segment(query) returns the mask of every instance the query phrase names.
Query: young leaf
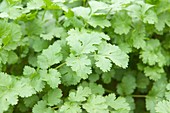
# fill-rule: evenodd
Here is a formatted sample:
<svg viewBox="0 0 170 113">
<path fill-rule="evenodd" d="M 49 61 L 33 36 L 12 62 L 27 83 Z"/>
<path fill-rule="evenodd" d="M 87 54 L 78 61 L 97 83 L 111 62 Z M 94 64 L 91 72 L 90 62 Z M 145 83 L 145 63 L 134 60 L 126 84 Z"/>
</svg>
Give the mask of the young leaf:
<svg viewBox="0 0 170 113">
<path fill-rule="evenodd" d="M 89 74 L 92 72 L 91 67 L 91 62 L 88 58 L 88 57 L 84 55 L 76 57 L 72 55 L 69 55 L 71 56 L 67 58 L 66 61 L 67 66 L 71 66 L 72 70 L 76 72 L 78 76 L 82 77 L 81 78 L 85 79 L 89 76 L 86 75 Z"/>
<path fill-rule="evenodd" d="M 91 94 L 91 92 L 90 88 L 86 87 L 82 88 L 84 87 L 80 86 L 78 87 L 76 92 L 70 92 L 69 95 L 68 99 L 71 101 L 80 102 L 85 101 L 87 97 Z"/>
<path fill-rule="evenodd" d="M 60 44 L 59 42 L 56 42 L 54 43 L 47 48 L 48 49 L 43 50 L 42 54 L 39 55 L 37 59 L 38 66 L 42 69 L 46 69 L 51 66 L 58 63 L 62 60 L 62 54 L 60 53 L 61 49 Z"/>
<path fill-rule="evenodd" d="M 121 50 L 120 49 L 118 46 L 113 45 L 105 43 L 102 43 L 98 48 L 98 54 L 95 55 L 96 65 L 98 67 L 103 71 L 105 72 L 110 71 L 111 65 L 112 67 L 111 61 L 117 65 L 123 68 L 126 68 L 128 65 L 128 55 Z M 104 60 L 105 62 L 102 61 Z"/>
<path fill-rule="evenodd" d="M 94 113 L 109 113 L 108 108 L 108 106 L 106 104 L 106 99 L 100 95 L 94 96 L 96 95 L 91 95 L 88 99 L 86 103 L 84 105 L 83 103 L 83 108 L 89 113 L 93 112 Z"/>
</svg>

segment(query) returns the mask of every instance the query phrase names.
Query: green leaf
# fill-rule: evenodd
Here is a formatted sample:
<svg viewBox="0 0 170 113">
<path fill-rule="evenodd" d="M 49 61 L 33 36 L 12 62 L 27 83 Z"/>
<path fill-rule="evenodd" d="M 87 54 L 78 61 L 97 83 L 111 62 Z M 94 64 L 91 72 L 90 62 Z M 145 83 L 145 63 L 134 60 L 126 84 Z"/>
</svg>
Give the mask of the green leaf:
<svg viewBox="0 0 170 113">
<path fill-rule="evenodd" d="M 23 70 L 23 74 L 26 75 L 30 75 L 35 73 L 37 71 L 35 69 L 29 66 L 25 66 Z"/>
<path fill-rule="evenodd" d="M 9 64 L 13 64 L 17 63 L 18 59 L 19 59 L 16 53 L 12 51 L 8 52 L 8 62 Z"/>
<path fill-rule="evenodd" d="M 106 99 L 100 95 L 94 96 L 96 95 L 93 95 L 89 96 L 89 97 L 86 103 L 83 104 L 83 108 L 89 113 L 93 113 L 91 112 L 96 113 L 109 113 L 108 108 L 108 106 L 106 104 Z"/>
<path fill-rule="evenodd" d="M 148 66 L 144 68 L 144 71 L 145 75 L 151 79 L 156 81 L 160 79 L 161 77 L 161 75 L 162 77 L 164 73 L 164 69 L 160 67 L 154 66 L 155 67 L 150 67 Z"/>
<path fill-rule="evenodd" d="M 79 76 L 84 79 L 85 79 L 89 76 L 86 74 L 90 74 L 92 72 L 91 67 L 91 62 L 88 58 L 87 56 L 84 56 L 86 55 L 76 57 L 72 55 L 69 55 L 71 56 L 67 58 L 66 61 L 67 66 L 70 66 L 72 70 L 76 72 L 78 76 Z"/>
<path fill-rule="evenodd" d="M 91 93 L 91 92 L 90 88 L 86 87 L 82 88 L 84 87 L 80 86 L 78 87 L 76 92 L 70 92 L 69 95 L 68 99 L 71 101 L 77 102 L 81 102 L 86 100 L 86 99 Z"/>
<path fill-rule="evenodd" d="M 42 77 L 41 79 L 39 74 L 35 74 L 35 76 L 33 77 L 31 77 L 31 85 L 34 89 L 34 90 L 38 92 L 42 91 L 45 86 L 45 84 L 43 80 L 42 81 Z"/>
<path fill-rule="evenodd" d="M 116 95 L 114 94 L 109 94 L 109 95 L 104 98 L 106 98 L 106 102 L 109 106 L 113 108 L 115 112 L 121 110 L 125 110 L 127 112 L 131 111 L 130 110 L 129 104 L 127 103 L 125 98 L 121 97 L 118 97 L 116 100 Z"/>
<path fill-rule="evenodd" d="M 95 81 L 99 80 L 99 75 L 97 74 L 92 73 L 94 74 L 90 74 L 88 79 L 89 79 L 90 82 L 97 82 Z"/>
<path fill-rule="evenodd" d="M 64 105 L 63 105 L 59 108 L 59 112 L 62 113 L 81 113 L 82 111 L 82 110 L 78 104 L 79 103 L 65 102 Z"/>
<path fill-rule="evenodd" d="M 122 82 L 121 83 L 117 85 L 117 92 L 121 95 L 125 95 L 123 94 L 127 95 L 132 94 L 134 91 L 136 87 L 136 80 L 134 76 L 133 77 L 133 73 L 130 73 L 128 74 L 124 76 L 123 75 Z"/>
<path fill-rule="evenodd" d="M 125 68 L 128 66 L 128 55 L 121 50 L 120 49 L 118 46 L 113 45 L 105 43 L 102 43 L 98 48 L 98 54 L 95 55 L 96 65 L 98 67 L 103 71 L 105 72 L 110 71 L 111 65 L 112 67 L 111 61 L 120 67 Z M 104 60 L 106 62 L 103 62 L 103 58 Z"/>
<path fill-rule="evenodd" d="M 126 34 L 130 31 L 131 27 L 130 25 L 133 24 L 131 22 L 131 18 L 128 16 L 126 12 L 122 11 L 123 12 L 116 13 L 112 19 L 111 22 L 113 29 L 114 27 L 114 32 L 121 35 L 124 34 Z"/>
<path fill-rule="evenodd" d="M 161 66 L 166 64 L 165 56 L 162 54 L 162 50 L 159 40 L 155 39 L 152 39 L 148 41 L 147 40 L 146 45 L 140 53 L 140 58 L 142 58 L 143 63 L 148 64 L 152 66 L 156 64 L 159 64 L 157 65 Z"/>
<path fill-rule="evenodd" d="M 163 12 L 165 13 L 161 13 L 158 17 L 158 20 L 156 24 L 155 25 L 155 26 L 158 31 L 162 31 L 165 27 L 165 25 L 166 25 L 170 26 L 169 21 L 170 23 L 169 16 L 169 12 Z"/>
<path fill-rule="evenodd" d="M 31 40 L 30 38 L 30 44 L 34 50 L 35 52 L 39 52 L 43 50 L 44 49 L 48 48 L 49 43 L 48 42 L 44 40 L 39 38 L 40 37 L 31 37 L 34 39 Z"/>
<path fill-rule="evenodd" d="M 48 93 L 48 94 L 45 95 L 43 99 L 47 101 L 47 105 L 52 106 L 59 104 L 61 101 L 61 99 L 60 99 L 62 96 L 62 91 L 59 89 L 52 89 L 54 90 L 50 90 Z"/>
<path fill-rule="evenodd" d="M 170 102 L 168 101 L 163 100 L 163 101 L 158 102 L 155 108 L 157 113 L 170 113 L 170 108 L 169 110 L 170 106 Z"/>
<path fill-rule="evenodd" d="M 106 92 L 105 91 L 104 87 L 100 84 L 93 83 L 89 83 L 89 87 L 90 87 L 93 94 L 102 95 Z"/>
<path fill-rule="evenodd" d="M 107 20 L 105 16 L 101 15 L 102 16 L 92 16 L 87 22 L 92 26 L 95 28 L 98 26 L 102 28 L 109 27 L 111 26 L 111 24 L 109 20 Z"/>
<path fill-rule="evenodd" d="M 113 70 L 111 70 L 108 72 L 102 74 L 102 78 L 103 82 L 107 84 L 110 83 L 115 74 L 115 70 L 111 69 Z"/>
<path fill-rule="evenodd" d="M 137 86 L 138 88 L 142 88 L 143 89 L 147 88 L 147 87 L 149 84 L 149 79 L 145 76 L 143 75 L 145 74 L 141 74 L 141 73 L 137 75 L 137 81 L 136 79 Z"/>
<path fill-rule="evenodd" d="M 81 77 L 79 76 L 77 76 L 76 72 L 72 71 L 73 70 L 69 67 L 65 66 L 62 66 L 64 67 L 60 69 L 60 72 L 62 76 L 61 75 L 61 80 L 63 84 L 68 86 L 71 85 L 75 85 L 79 83 L 81 79 Z"/>
<path fill-rule="evenodd" d="M 14 79 L 12 77 L 5 73 L 1 72 L 0 73 L 0 87 L 10 87 L 10 84 L 11 86 L 14 81 Z"/>
<path fill-rule="evenodd" d="M 146 45 L 145 38 L 146 40 L 146 33 L 145 26 L 143 25 L 140 24 L 142 23 L 136 23 L 138 24 L 134 24 L 134 28 L 132 32 L 131 31 L 129 38 L 128 36 L 126 41 L 132 42 L 130 43 L 133 45 L 130 45 L 138 49 L 140 48 L 144 48 Z M 130 36 L 130 41 L 129 39 Z"/>
<path fill-rule="evenodd" d="M 0 28 L 0 33 L 4 47 L 5 50 L 13 50 L 17 48 L 18 45 L 19 47 L 20 43 L 17 43 L 21 41 L 21 37 L 22 35 L 21 31 L 21 27 L 18 25 L 14 23 L 7 23 L 6 21 L 2 21 L 1 19 L 0 23 L 2 26 Z"/>
<path fill-rule="evenodd" d="M 42 69 L 46 69 L 55 64 L 59 63 L 62 59 L 62 54 L 60 53 L 61 49 L 60 44 L 59 42 L 54 42 L 53 44 L 48 47 L 48 48 L 43 50 L 42 52 L 43 53 L 39 55 L 37 59 L 38 66 Z"/>
<path fill-rule="evenodd" d="M 8 55 L 9 57 L 8 51 L 4 50 L 1 50 L 0 53 L 0 62 L 4 64 L 6 64 L 8 60 Z"/>
<path fill-rule="evenodd" d="M 94 83 L 90 82 L 92 83 L 83 82 L 81 85 L 85 88 L 85 87 L 89 87 L 91 90 L 92 94 L 101 95 L 103 95 L 105 92 L 105 90 L 101 84 Z"/>
<path fill-rule="evenodd" d="M 85 19 L 86 20 L 88 20 L 90 16 L 89 13 L 90 15 L 90 8 L 88 8 L 80 6 L 81 7 L 76 7 L 72 9 L 76 16 L 79 16 Z"/>
<path fill-rule="evenodd" d="M 89 1 L 89 4 L 92 10 L 92 13 L 94 13 L 99 10 L 108 8 L 109 5 L 103 2 L 93 1 Z"/>
<path fill-rule="evenodd" d="M 48 107 L 47 106 L 47 102 L 42 100 L 40 101 L 38 101 L 38 102 L 33 108 L 32 112 L 35 113 L 54 113 L 54 110 L 52 108 Z"/>
<path fill-rule="evenodd" d="M 166 89 L 167 81 L 165 77 L 162 77 L 162 78 L 155 82 L 154 83 L 152 88 L 149 92 L 146 98 L 146 109 L 150 111 L 151 113 L 155 113 L 156 112 L 155 109 L 156 104 L 157 104 L 160 100 L 161 102 L 164 97 Z"/>
<path fill-rule="evenodd" d="M 33 35 L 38 35 L 42 34 L 43 30 L 43 25 L 42 27 L 43 21 L 39 19 L 33 19 L 35 20 L 26 21 L 24 24 L 25 27 L 24 28 L 27 35 L 31 37 L 36 37 Z"/>
<path fill-rule="evenodd" d="M 31 86 L 30 79 L 24 78 L 22 78 L 16 82 L 14 88 L 15 92 L 17 92 L 19 96 L 24 97 L 28 97 L 36 93 L 35 92 L 35 91 L 33 87 Z"/>
<path fill-rule="evenodd" d="M 45 5 L 45 4 L 43 0 L 32 0 L 28 2 L 27 5 L 27 9 L 32 10 L 39 9 L 43 8 L 41 7 Z"/>
<path fill-rule="evenodd" d="M 47 70 L 40 70 L 40 75 L 43 81 L 46 81 L 49 86 L 50 84 L 50 87 L 54 89 L 55 87 L 56 89 L 61 82 L 60 79 L 61 75 L 57 70 L 53 69 L 49 69 L 48 73 L 47 74 Z"/>
<path fill-rule="evenodd" d="M 10 103 L 9 105 L 9 101 L 8 103 L 5 98 L 0 98 L 0 104 L 1 110 L 0 108 L 0 113 L 4 113 L 3 112 L 8 110 Z"/>
<path fill-rule="evenodd" d="M 36 95 L 33 95 L 27 98 L 24 98 L 24 103 L 26 107 L 33 107 L 39 99 L 40 98 Z"/>
<path fill-rule="evenodd" d="M 104 37 L 104 36 L 102 33 L 100 37 L 100 33 L 95 32 L 89 33 L 86 32 L 88 31 L 80 31 L 72 29 L 68 32 L 69 36 L 68 38 L 67 36 L 67 41 L 70 46 L 71 46 L 71 50 L 75 51 L 78 54 L 90 53 L 95 51 L 96 49 L 97 51 L 97 47 L 94 46 L 97 45 L 101 43 L 101 39 L 104 38 L 107 36 Z"/>
<path fill-rule="evenodd" d="M 153 7 L 153 5 L 145 3 L 144 1 L 136 1 L 138 2 L 131 4 L 133 5 L 129 5 L 126 9 L 128 10 L 129 17 L 130 16 L 135 20 L 141 20 L 142 18 L 151 7 Z"/>
<path fill-rule="evenodd" d="M 155 12 L 151 10 L 147 11 L 143 21 L 145 22 L 143 23 L 146 23 L 153 24 L 158 22 L 158 20 L 157 16 Z"/>
</svg>

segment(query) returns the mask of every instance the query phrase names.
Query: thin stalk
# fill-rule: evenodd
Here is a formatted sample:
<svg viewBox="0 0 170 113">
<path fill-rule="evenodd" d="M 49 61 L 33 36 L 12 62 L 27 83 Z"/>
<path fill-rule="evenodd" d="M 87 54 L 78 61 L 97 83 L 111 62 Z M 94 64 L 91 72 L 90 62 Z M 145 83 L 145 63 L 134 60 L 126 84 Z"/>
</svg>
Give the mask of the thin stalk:
<svg viewBox="0 0 170 113">
<path fill-rule="evenodd" d="M 61 64 L 56 67 L 55 69 L 58 69 L 66 64 L 66 62 L 65 62 Z"/>
<path fill-rule="evenodd" d="M 137 98 L 146 98 L 146 95 L 132 95 L 132 97 Z"/>
</svg>

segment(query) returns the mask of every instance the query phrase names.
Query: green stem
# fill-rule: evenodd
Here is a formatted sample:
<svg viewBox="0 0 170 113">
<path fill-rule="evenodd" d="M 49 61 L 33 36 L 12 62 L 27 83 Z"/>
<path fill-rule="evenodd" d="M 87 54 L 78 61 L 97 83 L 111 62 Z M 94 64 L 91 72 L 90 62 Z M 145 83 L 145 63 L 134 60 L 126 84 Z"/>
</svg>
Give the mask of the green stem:
<svg viewBox="0 0 170 113">
<path fill-rule="evenodd" d="M 112 11 L 112 7 L 107 13 L 105 18 L 107 18 L 111 11 Z"/>
<path fill-rule="evenodd" d="M 54 106 L 54 107 L 51 108 L 53 109 L 58 109 L 59 107 L 58 106 Z"/>
<path fill-rule="evenodd" d="M 137 98 L 146 98 L 146 95 L 132 95 L 132 97 Z"/>
<path fill-rule="evenodd" d="M 43 21 L 45 16 L 46 10 L 44 10 L 44 12 L 42 16 L 42 21 Z"/>
<path fill-rule="evenodd" d="M 105 89 L 105 92 L 109 93 L 113 93 L 113 91 L 111 90 Z"/>
<path fill-rule="evenodd" d="M 65 62 L 61 64 L 56 67 L 55 69 L 57 69 L 65 65 L 67 63 Z"/>
<path fill-rule="evenodd" d="M 146 95 L 132 95 L 133 98 L 146 98 Z M 105 92 L 109 93 L 113 93 L 113 91 L 111 90 L 105 89 Z"/>
</svg>

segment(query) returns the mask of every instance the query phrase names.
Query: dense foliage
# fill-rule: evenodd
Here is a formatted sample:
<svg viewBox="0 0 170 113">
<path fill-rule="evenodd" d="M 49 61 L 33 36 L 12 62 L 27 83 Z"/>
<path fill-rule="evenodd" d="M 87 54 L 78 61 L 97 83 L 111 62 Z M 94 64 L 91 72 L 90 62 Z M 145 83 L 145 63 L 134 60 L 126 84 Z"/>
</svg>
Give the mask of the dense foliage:
<svg viewBox="0 0 170 113">
<path fill-rule="evenodd" d="M 0 113 L 81 113 L 147 113 L 170 113 L 170 84 L 169 80 L 170 66 L 170 0 L 0 0 Z"/>
</svg>

